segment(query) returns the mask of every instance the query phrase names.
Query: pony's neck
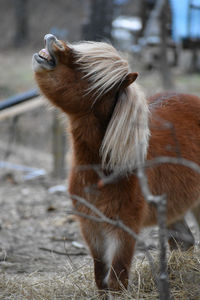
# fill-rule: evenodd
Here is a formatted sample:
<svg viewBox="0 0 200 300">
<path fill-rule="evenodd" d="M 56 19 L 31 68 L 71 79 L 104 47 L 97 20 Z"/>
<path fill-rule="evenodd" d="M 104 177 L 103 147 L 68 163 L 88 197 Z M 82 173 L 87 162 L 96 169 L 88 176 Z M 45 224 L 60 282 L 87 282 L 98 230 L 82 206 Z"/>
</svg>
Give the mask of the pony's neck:
<svg viewBox="0 0 200 300">
<path fill-rule="evenodd" d="M 87 115 L 81 116 L 76 116 L 70 117 L 70 128 L 72 143 L 72 147 L 75 165 L 101 164 L 99 152 L 105 132 L 105 126 L 99 122 L 98 118 L 92 113 Z"/>
<path fill-rule="evenodd" d="M 69 116 L 73 150 L 76 164 L 101 164 L 100 152 L 100 148 L 111 117 L 116 103 L 116 99 L 114 95 L 108 94 L 102 98 L 97 100 L 94 105 L 89 112 L 82 115 L 75 115 Z"/>
</svg>

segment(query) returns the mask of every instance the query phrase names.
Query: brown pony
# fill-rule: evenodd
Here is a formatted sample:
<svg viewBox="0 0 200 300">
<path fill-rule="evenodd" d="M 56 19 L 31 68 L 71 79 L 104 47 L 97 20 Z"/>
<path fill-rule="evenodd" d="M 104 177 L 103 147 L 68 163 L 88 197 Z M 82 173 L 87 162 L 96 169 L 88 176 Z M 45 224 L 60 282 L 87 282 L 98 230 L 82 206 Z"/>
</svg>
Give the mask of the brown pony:
<svg viewBox="0 0 200 300">
<path fill-rule="evenodd" d="M 69 189 L 70 194 L 79 196 L 96 206 L 100 211 L 113 220 L 118 219 L 122 220 L 124 224 L 138 234 L 143 227 L 156 224 L 156 209 L 144 200 L 135 171 L 137 166 L 159 156 L 180 157 L 199 163 L 200 159 L 200 98 L 191 95 L 181 94 L 159 94 L 147 100 L 141 89 L 135 82 L 138 74 L 130 72 L 128 64 L 110 44 L 96 42 L 82 42 L 78 44 L 71 45 L 57 39 L 48 33 L 45 37 L 45 48 L 33 56 L 33 64 L 36 80 L 43 94 L 55 105 L 62 109 L 67 115 L 69 120 L 73 155 Z M 127 287 L 130 267 L 133 255 L 135 242 L 127 233 L 120 229 L 104 223 L 97 223 L 91 219 L 80 217 L 81 230 L 93 257 L 96 284 L 100 290 L 119 290 L 121 286 Z M 153 195 L 167 194 L 167 223 L 169 227 L 175 229 L 181 226 L 187 230 L 187 226 L 183 220 L 184 213 L 198 202 L 200 193 L 200 175 L 186 166 L 178 164 L 164 163 L 146 169 L 150 189 Z M 117 182 L 112 182 L 92 192 L 85 187 L 95 186 L 100 180 L 98 173 L 94 170 L 93 165 L 99 165 L 102 173 L 106 176 L 116 172 L 123 174 Z M 74 206 L 79 213 L 95 215 L 89 208 L 72 199 Z M 194 243 L 192 238 L 186 248 Z"/>
</svg>

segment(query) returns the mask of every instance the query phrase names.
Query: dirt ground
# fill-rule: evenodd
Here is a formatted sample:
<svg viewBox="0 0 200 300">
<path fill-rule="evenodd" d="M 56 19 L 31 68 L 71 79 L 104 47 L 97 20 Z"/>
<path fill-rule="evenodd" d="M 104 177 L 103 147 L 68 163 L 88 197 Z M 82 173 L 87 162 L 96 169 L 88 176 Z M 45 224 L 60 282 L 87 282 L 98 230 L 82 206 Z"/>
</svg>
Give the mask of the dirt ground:
<svg viewBox="0 0 200 300">
<path fill-rule="evenodd" d="M 67 196 L 67 180 L 54 180 L 48 174 L 30 179 L 26 178 L 29 172 L 2 168 L 0 168 L 0 267 L 1 271 L 7 274 L 31 274 L 35 272 L 44 273 L 53 273 L 58 274 L 65 271 L 67 273 L 78 269 L 86 264 L 92 264 L 88 249 L 81 237 L 78 224 L 74 216 L 68 214 L 67 211 L 71 210 L 71 202 Z M 157 228 L 152 228 L 142 232 L 142 238 L 146 243 L 150 249 L 157 249 Z M 24 153 L 25 148 L 19 147 L 18 151 L 10 157 L 10 162 L 16 163 L 18 158 L 18 164 L 22 165 L 28 153 L 32 159 L 39 155 L 39 151 L 31 151 L 26 149 L 26 154 L 21 156 L 18 153 Z M 43 163 L 41 167 L 50 165 L 51 159 L 50 155 L 46 154 L 44 160 L 44 155 L 40 153 L 40 158 Z M 193 219 L 189 216 L 190 223 L 198 241 L 199 233 Z M 145 255 L 139 244 L 136 249 L 136 256 L 142 257 Z M 4 144 L 0 144 L 1 151 Z"/>
<path fill-rule="evenodd" d="M 51 194 L 48 189 L 57 183 L 45 178 L 27 182 L 19 181 L 10 172 L 1 176 L 0 201 L 1 210 L 0 215 L 0 267 L 3 272 L 15 274 L 21 273 L 46 272 L 58 272 L 66 268 L 78 267 L 80 262 L 88 258 L 88 253 L 81 239 L 79 232 L 77 228 L 77 224 L 72 216 L 67 215 L 67 210 L 69 210 L 71 205 L 69 200 L 64 193 L 59 193 Z"/>
<path fill-rule="evenodd" d="M 25 177 L 29 173 L 16 170 L 6 169 L 0 168 L 0 175 L 0 240 L 0 267 L 3 272 L 15 274 L 21 273 L 46 272 L 58 272 L 61 270 L 71 268 L 77 268 L 91 260 L 87 249 L 81 237 L 76 219 L 67 213 L 71 208 L 71 201 L 68 199 L 66 191 L 52 191 L 53 188 L 57 189 L 61 186 L 67 188 L 67 181 L 58 181 L 54 180 L 48 175 L 27 180 Z M 157 234 L 155 229 L 151 231 L 151 236 L 149 246 L 154 249 L 157 243 L 154 239 Z M 16 162 L 16 157 L 12 156 L 10 161 Z M 31 158 L 37 154 L 30 151 Z M 46 166 L 50 161 L 50 156 L 48 161 L 46 157 Z M 19 156 L 17 161 L 23 163 Z M 25 151 L 22 147 L 20 151 Z"/>
</svg>

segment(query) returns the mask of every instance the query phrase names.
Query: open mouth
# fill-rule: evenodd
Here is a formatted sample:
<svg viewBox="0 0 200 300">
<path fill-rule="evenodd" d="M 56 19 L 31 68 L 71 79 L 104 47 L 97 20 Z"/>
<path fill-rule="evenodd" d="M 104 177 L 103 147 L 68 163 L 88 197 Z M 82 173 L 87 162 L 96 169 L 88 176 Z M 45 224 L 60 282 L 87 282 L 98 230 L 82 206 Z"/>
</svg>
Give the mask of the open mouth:
<svg viewBox="0 0 200 300">
<path fill-rule="evenodd" d="M 37 63 L 41 65 L 44 69 L 48 69 L 48 70 L 52 69 L 56 66 L 57 62 L 57 60 L 52 48 L 52 45 L 57 41 L 56 37 L 51 34 L 47 34 L 44 38 L 45 44 L 45 48 L 34 54 L 34 56 L 33 56 Z"/>
<path fill-rule="evenodd" d="M 48 49 L 44 48 L 45 49 L 40 50 L 38 54 L 38 57 L 41 62 L 46 61 L 48 64 L 53 65 L 55 64 L 54 58 L 49 54 Z"/>
</svg>

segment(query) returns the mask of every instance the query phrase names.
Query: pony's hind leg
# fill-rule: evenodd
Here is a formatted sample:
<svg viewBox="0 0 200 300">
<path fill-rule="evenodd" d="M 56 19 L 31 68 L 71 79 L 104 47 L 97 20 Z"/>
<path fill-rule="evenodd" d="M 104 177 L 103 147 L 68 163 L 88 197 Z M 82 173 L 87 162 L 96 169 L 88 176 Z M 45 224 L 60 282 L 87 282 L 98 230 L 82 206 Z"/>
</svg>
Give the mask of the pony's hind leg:
<svg viewBox="0 0 200 300">
<path fill-rule="evenodd" d="M 199 204 L 193 208 L 192 211 L 193 214 L 195 218 L 197 223 L 198 223 L 200 229 L 200 204 Z"/>
<path fill-rule="evenodd" d="M 184 218 L 181 219 L 172 224 L 168 226 L 169 233 L 169 237 L 168 241 L 170 248 L 170 250 L 174 250 L 179 249 L 183 251 L 187 251 L 189 249 L 194 246 L 195 242 L 194 237 Z"/>
</svg>

